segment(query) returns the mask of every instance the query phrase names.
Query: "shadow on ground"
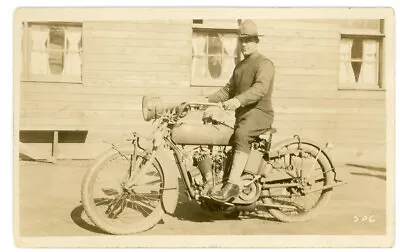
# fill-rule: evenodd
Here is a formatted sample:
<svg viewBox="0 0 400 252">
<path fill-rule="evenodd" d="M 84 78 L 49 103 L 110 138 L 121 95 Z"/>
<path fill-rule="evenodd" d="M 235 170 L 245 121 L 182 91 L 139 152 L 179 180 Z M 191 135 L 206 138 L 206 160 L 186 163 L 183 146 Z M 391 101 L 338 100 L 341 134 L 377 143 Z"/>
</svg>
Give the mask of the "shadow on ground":
<svg viewBox="0 0 400 252">
<path fill-rule="evenodd" d="M 46 163 L 53 163 L 48 160 L 44 159 L 35 159 L 29 156 L 22 153 L 20 153 L 19 156 L 19 160 L 22 161 L 29 162 Z"/>
<path fill-rule="evenodd" d="M 206 210 L 201 207 L 194 201 L 190 201 L 186 193 L 186 189 L 184 184 L 182 180 L 179 180 L 179 194 L 178 203 L 175 211 L 173 215 L 175 217 L 179 220 L 185 221 L 196 222 L 211 222 L 228 220 L 255 219 L 259 219 L 271 221 L 278 221 L 272 217 L 260 215 L 254 212 L 250 213 L 246 215 L 241 215 L 238 217 L 234 215 L 230 216 L 222 212 L 214 212 Z M 83 205 L 79 205 L 73 209 L 70 215 L 71 218 L 75 224 L 83 229 L 87 230 L 94 233 L 103 234 L 108 234 L 102 230 L 90 222 L 89 222 L 82 218 L 82 215 L 85 214 Z M 161 220 L 159 224 L 164 224 Z"/>
<path fill-rule="evenodd" d="M 210 211 L 206 210 L 201 207 L 194 201 L 190 201 L 186 193 L 186 189 L 183 181 L 180 178 L 179 183 L 179 194 L 178 203 L 175 211 L 174 216 L 180 220 L 194 222 L 211 222 L 229 220 L 238 220 L 245 219 L 254 218 L 271 221 L 278 221 L 274 218 L 259 215 L 254 212 L 244 215 L 242 214 L 238 217 L 234 215 L 229 215 L 222 212 Z"/>
<path fill-rule="evenodd" d="M 369 166 L 365 165 L 352 164 L 348 163 L 350 164 L 345 164 L 351 167 L 354 167 L 363 169 L 367 171 L 378 172 L 380 173 L 378 174 L 374 174 L 366 172 L 350 172 L 350 174 L 360 176 L 374 177 L 379 179 L 386 180 L 386 167 Z"/>
<path fill-rule="evenodd" d="M 94 225 L 90 223 L 89 223 L 82 218 L 82 214 L 84 214 L 84 209 L 82 205 L 79 205 L 73 209 L 70 216 L 71 216 L 71 218 L 75 224 L 82 228 L 95 233 L 103 234 L 107 234 L 107 233 L 101 230 L 101 229 Z"/>
<path fill-rule="evenodd" d="M 345 164 L 352 167 L 355 167 L 365 169 L 371 171 L 386 172 L 386 167 L 382 167 L 372 166 L 363 165 L 348 163 L 350 164 Z"/>
<path fill-rule="evenodd" d="M 361 176 L 374 177 L 379 179 L 386 180 L 386 175 L 368 174 L 370 173 L 360 173 L 352 172 L 349 174 Z"/>
</svg>

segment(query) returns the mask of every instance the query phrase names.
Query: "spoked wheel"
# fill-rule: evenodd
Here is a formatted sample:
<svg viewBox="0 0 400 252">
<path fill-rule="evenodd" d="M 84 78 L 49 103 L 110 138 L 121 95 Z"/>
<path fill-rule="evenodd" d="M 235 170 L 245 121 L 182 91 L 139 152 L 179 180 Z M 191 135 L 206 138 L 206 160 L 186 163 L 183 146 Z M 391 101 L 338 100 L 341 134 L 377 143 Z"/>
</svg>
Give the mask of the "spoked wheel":
<svg viewBox="0 0 400 252">
<path fill-rule="evenodd" d="M 113 234 L 127 234 L 141 232 L 149 229 L 159 222 L 165 213 L 162 206 L 162 196 L 164 184 L 164 175 L 160 165 L 156 159 L 142 172 L 140 172 L 147 160 L 144 151 L 139 149 L 136 154 L 136 161 L 133 154 L 133 147 L 131 146 L 114 151 L 107 155 L 102 156 L 88 171 L 83 181 L 82 188 L 82 202 L 85 210 L 88 216 L 93 223 L 106 232 Z M 131 186 L 127 188 L 127 182 L 129 177 L 133 178 L 137 175 L 142 173 L 140 179 Z"/>
<path fill-rule="evenodd" d="M 279 220 L 285 222 L 295 222 L 306 221 L 314 217 L 324 204 L 328 202 L 332 192 L 332 188 L 325 188 L 334 183 L 334 174 L 330 162 L 323 152 L 313 145 L 305 143 L 302 143 L 298 153 L 292 154 L 288 154 L 274 161 L 279 168 L 274 169 L 268 177 L 269 183 L 265 186 L 268 197 L 263 199 L 263 203 L 268 205 L 282 206 L 278 208 L 272 208 L 269 210 L 272 215 Z M 288 149 L 299 149 L 299 144 L 294 142 L 281 148 L 282 152 Z"/>
</svg>

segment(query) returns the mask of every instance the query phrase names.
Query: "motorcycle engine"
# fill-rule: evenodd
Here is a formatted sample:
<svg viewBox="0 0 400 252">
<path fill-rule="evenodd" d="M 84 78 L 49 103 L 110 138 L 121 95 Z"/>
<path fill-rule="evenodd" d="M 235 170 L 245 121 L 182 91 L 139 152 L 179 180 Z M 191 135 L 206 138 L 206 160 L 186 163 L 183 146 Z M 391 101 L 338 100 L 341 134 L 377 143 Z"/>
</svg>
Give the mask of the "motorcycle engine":
<svg viewBox="0 0 400 252">
<path fill-rule="evenodd" d="M 214 146 L 209 148 L 200 148 L 199 150 L 195 150 L 193 154 L 193 166 L 199 169 L 192 169 L 189 173 L 193 186 L 194 185 L 199 189 L 209 188 L 223 181 L 228 173 L 227 170 L 230 166 L 229 163 L 231 152 L 227 151 L 227 147 Z"/>
</svg>

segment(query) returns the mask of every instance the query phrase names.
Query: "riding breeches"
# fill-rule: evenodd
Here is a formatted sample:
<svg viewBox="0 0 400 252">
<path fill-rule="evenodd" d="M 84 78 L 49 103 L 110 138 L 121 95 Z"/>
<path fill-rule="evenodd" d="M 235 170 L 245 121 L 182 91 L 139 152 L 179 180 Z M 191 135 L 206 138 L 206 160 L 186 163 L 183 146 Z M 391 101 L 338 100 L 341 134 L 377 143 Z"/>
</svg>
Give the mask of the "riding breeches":
<svg viewBox="0 0 400 252">
<path fill-rule="evenodd" d="M 265 132 L 269 128 L 270 128 L 273 122 L 274 117 L 273 113 L 267 113 L 256 108 L 255 108 L 240 116 L 236 118 L 234 137 L 234 147 L 236 150 L 248 153 L 250 152 L 251 143 L 260 135 Z"/>
</svg>

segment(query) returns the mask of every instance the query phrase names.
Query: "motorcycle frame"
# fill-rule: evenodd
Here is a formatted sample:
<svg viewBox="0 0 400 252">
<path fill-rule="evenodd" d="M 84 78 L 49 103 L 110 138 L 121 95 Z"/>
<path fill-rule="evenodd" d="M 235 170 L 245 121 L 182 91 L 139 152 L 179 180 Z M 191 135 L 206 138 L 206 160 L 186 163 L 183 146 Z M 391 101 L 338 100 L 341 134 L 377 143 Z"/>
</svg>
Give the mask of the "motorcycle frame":
<svg viewBox="0 0 400 252">
<path fill-rule="evenodd" d="M 152 149 L 149 153 L 150 157 L 147 163 L 151 163 L 155 159 L 158 148 L 162 148 L 166 147 L 172 151 L 178 170 L 185 185 L 187 194 L 190 200 L 196 199 L 196 195 L 191 186 L 190 180 L 188 176 L 188 170 L 186 164 L 184 163 L 185 157 L 185 152 L 180 146 L 171 139 L 171 128 L 184 116 L 181 116 L 187 108 L 193 105 L 198 106 L 221 106 L 214 103 L 201 103 L 193 102 L 191 103 L 186 103 L 182 104 L 178 107 L 164 113 L 154 120 L 153 124 L 156 128 L 154 133 L 158 131 L 161 134 L 154 136 L 153 134 L 152 144 L 153 142 Z M 286 139 L 277 143 L 273 146 L 271 136 L 264 151 L 264 161 L 269 161 L 273 158 L 278 158 L 285 155 L 297 153 L 299 150 L 295 149 L 282 152 L 273 147 L 277 146 L 293 141 L 293 138 Z M 304 144 L 309 144 L 319 149 L 327 158 L 335 175 L 335 180 L 336 184 L 320 189 L 322 190 L 332 188 L 342 184 L 342 181 L 336 179 L 336 172 L 331 159 L 325 150 L 310 140 L 301 140 L 299 135 L 294 136 L 297 140 L 299 145 Z M 288 185 L 285 187 L 294 186 L 292 185 Z"/>
</svg>

